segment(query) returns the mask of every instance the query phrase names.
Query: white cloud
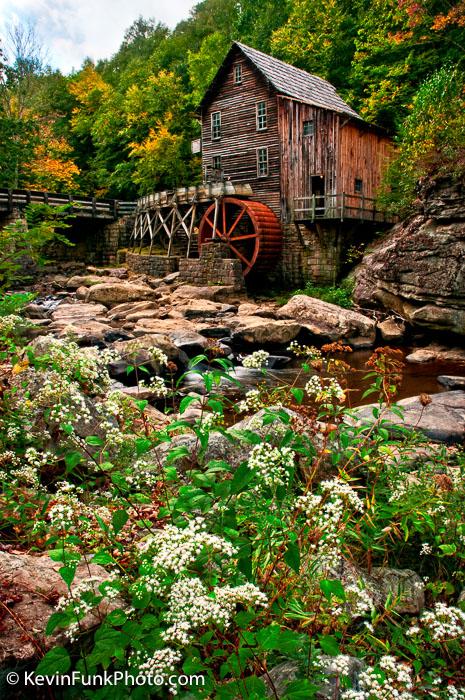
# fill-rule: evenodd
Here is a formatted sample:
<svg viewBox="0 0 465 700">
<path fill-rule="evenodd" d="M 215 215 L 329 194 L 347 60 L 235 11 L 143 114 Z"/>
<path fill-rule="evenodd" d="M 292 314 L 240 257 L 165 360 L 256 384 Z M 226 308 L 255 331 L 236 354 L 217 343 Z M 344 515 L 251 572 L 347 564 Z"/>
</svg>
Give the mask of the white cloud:
<svg viewBox="0 0 465 700">
<path fill-rule="evenodd" d="M 35 24 L 36 30 L 48 52 L 48 61 L 52 66 L 67 72 L 80 67 L 84 58 L 89 57 L 95 60 L 110 57 L 120 46 L 125 30 L 141 15 L 145 18 L 151 17 L 173 28 L 179 20 L 186 18 L 196 0 L 74 0 L 0 0 L 0 36 L 4 34 L 6 26 L 29 21 Z"/>
</svg>

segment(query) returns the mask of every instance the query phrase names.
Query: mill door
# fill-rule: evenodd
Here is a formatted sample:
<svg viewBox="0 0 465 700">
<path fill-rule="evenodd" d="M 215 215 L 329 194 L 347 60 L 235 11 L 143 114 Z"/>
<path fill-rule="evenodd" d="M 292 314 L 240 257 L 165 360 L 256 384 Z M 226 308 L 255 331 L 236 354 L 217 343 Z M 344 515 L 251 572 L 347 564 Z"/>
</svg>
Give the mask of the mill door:
<svg viewBox="0 0 465 700">
<path fill-rule="evenodd" d="M 316 175 L 311 177 L 311 190 L 312 198 L 315 197 L 315 218 L 320 218 L 324 217 L 325 211 L 325 180 L 324 176 Z"/>
</svg>

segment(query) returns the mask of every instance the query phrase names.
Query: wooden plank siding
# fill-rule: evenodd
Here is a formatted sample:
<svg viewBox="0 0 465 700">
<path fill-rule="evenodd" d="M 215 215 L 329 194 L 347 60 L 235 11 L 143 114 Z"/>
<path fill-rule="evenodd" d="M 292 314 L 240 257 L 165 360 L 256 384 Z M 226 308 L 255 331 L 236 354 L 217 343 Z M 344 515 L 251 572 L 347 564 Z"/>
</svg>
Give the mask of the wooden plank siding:
<svg viewBox="0 0 465 700">
<path fill-rule="evenodd" d="M 250 183 L 254 194 L 253 198 L 266 204 L 280 217 L 280 155 L 278 129 L 277 102 L 275 92 L 251 63 L 238 51 L 236 60 L 232 61 L 222 83 L 212 101 L 202 111 L 202 167 L 207 169 L 207 174 L 213 166 L 213 156 L 221 156 L 222 175 L 236 183 Z M 257 148 L 268 147 L 268 177 L 257 177 Z M 256 103 L 265 100 L 267 107 L 267 129 L 262 131 L 256 129 Z M 211 139 L 211 114 L 216 111 L 221 111 L 221 138 L 216 141 Z M 242 83 L 237 86 L 234 82 L 234 67 L 237 63 L 242 65 Z"/>
<path fill-rule="evenodd" d="M 281 201 L 282 219 L 287 222 L 291 221 L 295 197 L 308 197 L 312 195 L 311 176 L 324 176 L 325 194 L 335 194 L 337 189 L 336 172 L 339 142 L 338 133 L 340 116 L 336 113 L 283 97 L 278 97 L 278 117 L 280 137 L 281 167 Z M 303 136 L 303 126 L 305 121 L 313 121 L 314 131 L 313 136 Z"/>
<path fill-rule="evenodd" d="M 368 198 L 376 198 L 378 194 L 384 172 L 392 152 L 392 141 L 373 128 L 364 127 L 355 123 L 345 121 L 340 129 L 339 159 L 337 176 L 339 192 L 344 192 L 347 206 L 359 206 L 360 194 Z M 360 179 L 362 183 L 362 191 L 357 198 L 350 196 L 355 194 L 355 179 Z"/>
</svg>

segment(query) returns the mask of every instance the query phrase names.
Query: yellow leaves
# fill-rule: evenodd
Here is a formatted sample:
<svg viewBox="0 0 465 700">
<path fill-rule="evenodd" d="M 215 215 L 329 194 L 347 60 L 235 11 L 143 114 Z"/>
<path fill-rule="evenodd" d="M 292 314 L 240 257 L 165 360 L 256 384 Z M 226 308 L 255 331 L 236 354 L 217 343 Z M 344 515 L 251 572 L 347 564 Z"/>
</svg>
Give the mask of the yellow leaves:
<svg viewBox="0 0 465 700">
<path fill-rule="evenodd" d="M 21 373 L 27 370 L 29 366 L 29 362 L 28 359 L 24 359 L 14 365 L 13 364 L 12 371 L 11 369 L 13 375 L 16 375 Z"/>
<path fill-rule="evenodd" d="M 83 105 L 88 105 L 97 97 L 108 97 L 111 91 L 111 87 L 103 79 L 92 64 L 88 64 L 69 85 L 69 92 Z"/>
<path fill-rule="evenodd" d="M 29 164 L 29 181 L 25 184 L 30 189 L 45 189 L 51 191 L 71 191 L 76 188 L 75 178 L 81 172 L 72 159 L 65 157 L 73 151 L 64 137 L 57 137 L 53 134 L 49 125 L 43 124 L 41 128 L 41 142 L 35 147 L 33 159 Z"/>
</svg>

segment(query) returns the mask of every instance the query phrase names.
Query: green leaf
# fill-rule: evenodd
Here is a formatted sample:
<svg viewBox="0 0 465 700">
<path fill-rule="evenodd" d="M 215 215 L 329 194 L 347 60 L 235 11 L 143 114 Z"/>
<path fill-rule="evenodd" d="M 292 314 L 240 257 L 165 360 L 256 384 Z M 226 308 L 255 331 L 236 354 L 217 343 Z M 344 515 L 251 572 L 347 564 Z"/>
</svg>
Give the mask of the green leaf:
<svg viewBox="0 0 465 700">
<path fill-rule="evenodd" d="M 179 412 L 180 414 L 184 413 L 187 408 L 194 402 L 199 400 L 200 396 L 185 396 L 181 401 L 179 407 Z"/>
<path fill-rule="evenodd" d="M 297 573 L 299 573 L 300 567 L 300 552 L 298 544 L 290 542 L 284 555 L 284 560 L 289 567 L 293 569 Z"/>
<path fill-rule="evenodd" d="M 126 523 L 128 521 L 129 517 L 128 513 L 124 510 L 117 510 L 112 515 L 112 524 L 115 534 L 118 534 L 122 529 Z"/>
<path fill-rule="evenodd" d="M 57 627 L 65 628 L 69 625 L 70 621 L 70 617 L 68 613 L 62 612 L 54 612 L 50 617 L 47 624 L 45 631 L 45 635 L 51 635 Z"/>
<path fill-rule="evenodd" d="M 457 550 L 457 546 L 454 544 L 444 544 L 439 546 L 439 547 L 445 556 L 451 556 L 455 554 Z"/>
<path fill-rule="evenodd" d="M 38 665 L 36 669 L 36 674 L 48 676 L 52 676 L 58 674 L 64 674 L 71 668 L 71 660 L 68 651 L 62 647 L 55 647 L 47 652 Z"/>
<path fill-rule="evenodd" d="M 296 401 L 299 405 L 302 403 L 304 396 L 305 393 L 303 389 L 294 387 L 290 390 Z"/>
<path fill-rule="evenodd" d="M 127 615 L 124 610 L 120 609 L 115 609 L 110 612 L 105 619 L 105 621 L 112 625 L 121 626 L 127 621 Z"/>
<path fill-rule="evenodd" d="M 254 472 L 249 469 L 248 465 L 245 463 L 239 466 L 235 473 L 233 478 L 231 482 L 231 488 L 230 490 L 231 494 L 236 494 L 240 493 L 251 480 L 254 476 Z"/>
<path fill-rule="evenodd" d="M 136 450 L 137 456 L 139 456 L 144 453 L 148 451 L 152 446 L 152 442 L 149 439 L 145 438 L 137 438 L 135 441 Z"/>
<path fill-rule="evenodd" d="M 111 564 L 115 562 L 114 558 L 107 552 L 103 550 L 100 550 L 92 556 L 92 563 L 103 565 L 103 566 Z"/>
<path fill-rule="evenodd" d="M 95 446 L 103 446 L 104 442 L 100 437 L 96 436 L 86 436 L 85 441 L 88 445 Z"/>
<path fill-rule="evenodd" d="M 62 578 L 65 582 L 69 588 L 74 580 L 76 571 L 76 566 L 64 566 L 59 569 L 59 573 Z"/>
<path fill-rule="evenodd" d="M 65 463 L 68 471 L 74 469 L 83 459 L 82 453 L 75 451 L 68 453 L 65 457 Z"/>
<path fill-rule="evenodd" d="M 332 656 L 336 656 L 340 654 L 339 646 L 334 636 L 328 635 L 322 635 L 319 639 L 319 643 L 321 648 L 325 654 Z"/>
<path fill-rule="evenodd" d="M 135 404 L 142 413 L 148 404 L 148 401 L 146 400 L 137 400 L 133 402 L 135 403 Z"/>
<path fill-rule="evenodd" d="M 328 600 L 333 596 L 343 601 L 345 600 L 345 593 L 344 588 L 340 580 L 334 579 L 335 580 L 323 579 L 318 582 L 323 593 Z"/>
</svg>

